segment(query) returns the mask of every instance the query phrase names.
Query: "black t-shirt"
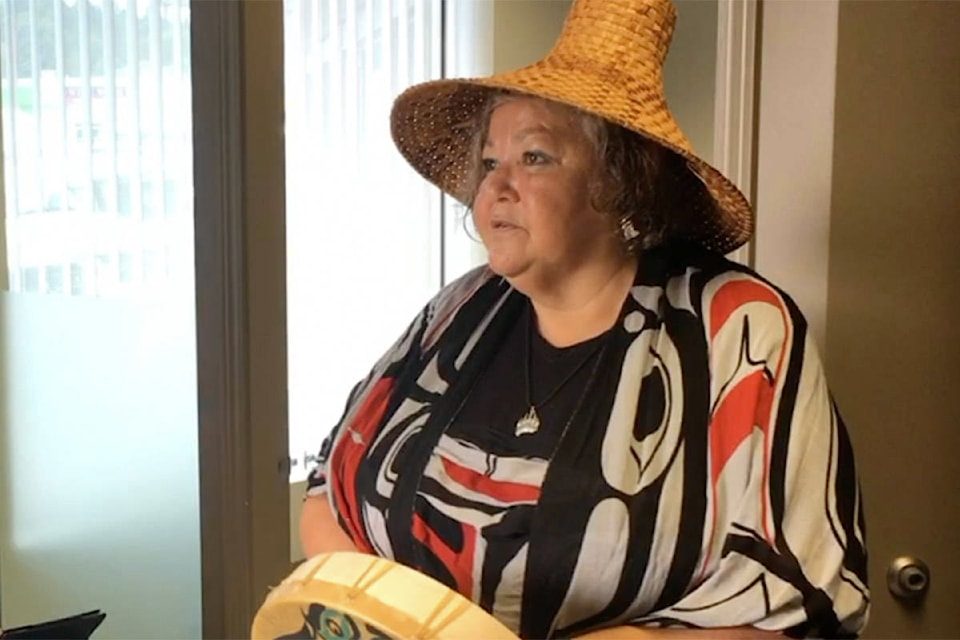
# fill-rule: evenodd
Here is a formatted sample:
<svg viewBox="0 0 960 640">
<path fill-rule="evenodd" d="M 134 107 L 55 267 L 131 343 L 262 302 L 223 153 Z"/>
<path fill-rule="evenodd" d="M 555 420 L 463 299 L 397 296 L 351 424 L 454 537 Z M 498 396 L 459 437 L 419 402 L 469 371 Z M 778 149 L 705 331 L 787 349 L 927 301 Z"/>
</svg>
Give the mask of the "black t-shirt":
<svg viewBox="0 0 960 640">
<path fill-rule="evenodd" d="M 509 459 L 517 458 L 551 460 L 569 421 L 580 404 L 600 350 L 605 334 L 565 348 L 552 347 L 537 331 L 532 320 L 532 311 L 528 306 L 508 332 L 489 365 L 481 374 L 460 411 L 446 431 L 447 436 L 471 444 L 488 455 Z M 508 570 L 507 565 L 529 538 L 536 506 L 523 500 L 509 505 L 495 499 L 488 505 L 479 507 L 491 515 L 499 510 L 495 524 L 483 528 L 481 535 L 485 541 L 484 566 L 477 603 L 491 611 L 498 585 L 520 581 L 525 570 Z M 452 549 L 460 550 L 464 542 L 460 526 L 432 506 L 422 495 L 415 503 L 416 512 Z M 531 407 L 528 398 L 532 398 L 541 422 L 539 430 L 533 434 L 515 435 L 516 423 Z M 429 571 L 434 577 L 448 576 L 447 568 L 428 561 L 432 556 L 425 556 Z M 530 367 L 531 394 L 527 392 L 527 361 Z M 447 496 L 451 503 L 461 504 L 461 499 Z M 445 582 L 451 586 L 455 584 L 451 575 Z"/>
<path fill-rule="evenodd" d="M 559 348 L 548 343 L 535 327 L 529 305 L 508 333 L 489 366 L 481 375 L 461 410 L 447 431 L 449 436 L 471 442 L 491 454 L 501 456 L 535 457 L 549 460 L 553 453 L 567 424 L 580 401 L 605 334 L 571 346 Z M 529 410 L 531 399 L 541 420 L 540 430 L 533 434 L 515 435 L 516 421 Z M 529 358 L 531 390 L 528 395 L 526 373 L 528 354 Z"/>
</svg>

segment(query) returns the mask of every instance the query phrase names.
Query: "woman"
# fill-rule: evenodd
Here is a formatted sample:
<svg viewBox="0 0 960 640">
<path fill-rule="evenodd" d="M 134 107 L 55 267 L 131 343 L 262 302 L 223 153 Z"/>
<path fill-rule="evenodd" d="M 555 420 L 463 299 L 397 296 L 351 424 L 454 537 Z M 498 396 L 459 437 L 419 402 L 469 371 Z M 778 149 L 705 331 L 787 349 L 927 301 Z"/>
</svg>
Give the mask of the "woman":
<svg viewBox="0 0 960 640">
<path fill-rule="evenodd" d="M 577 0 L 552 54 L 531 67 L 485 79 L 433 82 L 413 87 L 398 98 L 391 119 L 399 150 L 422 175 L 470 206 L 490 263 L 442 289 L 352 393 L 341 422 L 327 441 L 304 504 L 301 533 L 306 554 L 353 549 L 385 556 L 419 569 L 473 599 L 522 637 L 759 637 L 782 632 L 792 636 L 852 637 L 862 629 L 868 609 L 863 521 L 849 438 L 833 406 L 803 318 L 789 297 L 751 271 L 722 257 L 750 238 L 753 214 L 741 193 L 693 152 L 664 105 L 661 71 L 675 16 L 668 0 Z"/>
</svg>

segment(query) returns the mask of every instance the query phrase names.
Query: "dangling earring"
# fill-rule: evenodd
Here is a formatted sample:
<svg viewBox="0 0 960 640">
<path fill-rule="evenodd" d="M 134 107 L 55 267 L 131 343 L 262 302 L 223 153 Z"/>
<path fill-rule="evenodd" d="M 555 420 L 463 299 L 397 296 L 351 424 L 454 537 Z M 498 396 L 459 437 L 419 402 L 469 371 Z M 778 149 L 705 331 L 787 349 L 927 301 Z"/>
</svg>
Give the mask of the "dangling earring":
<svg viewBox="0 0 960 640">
<path fill-rule="evenodd" d="M 629 216 L 625 216 L 620 218 L 619 228 L 621 237 L 625 243 L 629 244 L 640 235 Z"/>
</svg>

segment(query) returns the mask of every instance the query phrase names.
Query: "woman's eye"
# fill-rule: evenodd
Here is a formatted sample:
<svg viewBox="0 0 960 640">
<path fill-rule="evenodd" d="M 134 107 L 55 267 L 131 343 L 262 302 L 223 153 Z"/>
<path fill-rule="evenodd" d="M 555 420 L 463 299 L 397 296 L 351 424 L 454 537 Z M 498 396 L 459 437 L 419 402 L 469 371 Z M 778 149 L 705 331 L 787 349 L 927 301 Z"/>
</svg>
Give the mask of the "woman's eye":
<svg viewBox="0 0 960 640">
<path fill-rule="evenodd" d="M 548 156 L 544 153 L 540 151 L 527 151 L 523 153 L 523 161 L 525 165 L 534 165 L 545 164 L 548 160 Z"/>
<path fill-rule="evenodd" d="M 490 158 L 482 158 L 482 166 L 484 171 L 487 172 L 493 171 L 497 165 L 497 160 Z"/>
</svg>

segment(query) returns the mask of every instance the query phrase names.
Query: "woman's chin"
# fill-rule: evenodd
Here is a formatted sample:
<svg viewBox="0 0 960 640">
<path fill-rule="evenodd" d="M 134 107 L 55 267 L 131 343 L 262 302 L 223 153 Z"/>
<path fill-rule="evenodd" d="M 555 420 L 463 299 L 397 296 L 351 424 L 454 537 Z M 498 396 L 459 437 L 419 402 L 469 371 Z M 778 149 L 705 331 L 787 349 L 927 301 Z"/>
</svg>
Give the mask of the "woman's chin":
<svg viewBox="0 0 960 640">
<path fill-rule="evenodd" d="M 526 265 L 514 259 L 501 257 L 491 254 L 488 258 L 488 264 L 491 270 L 498 275 L 509 280 L 523 274 L 526 270 Z"/>
</svg>

